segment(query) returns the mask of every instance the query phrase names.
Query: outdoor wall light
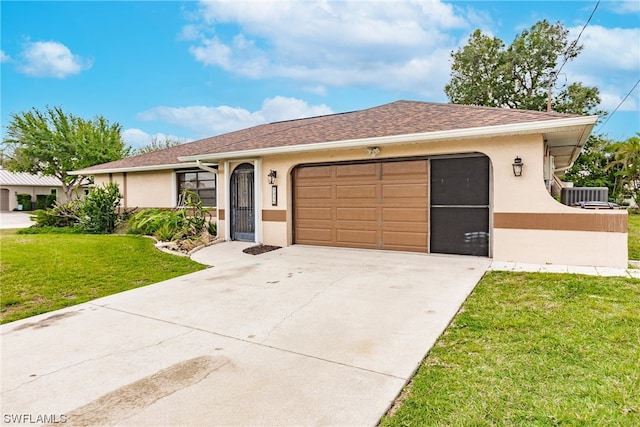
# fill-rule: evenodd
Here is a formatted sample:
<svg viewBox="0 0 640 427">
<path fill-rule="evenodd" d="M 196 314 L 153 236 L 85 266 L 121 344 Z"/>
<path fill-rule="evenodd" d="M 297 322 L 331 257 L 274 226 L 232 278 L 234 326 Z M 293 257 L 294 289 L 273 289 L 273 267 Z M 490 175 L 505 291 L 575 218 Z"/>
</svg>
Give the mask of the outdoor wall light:
<svg viewBox="0 0 640 427">
<path fill-rule="evenodd" d="M 378 154 L 380 153 L 380 149 L 377 147 L 368 147 L 367 149 L 367 153 L 369 156 L 374 157 Z"/>
<path fill-rule="evenodd" d="M 273 185 L 277 176 L 277 171 L 273 170 L 270 170 L 267 176 L 268 176 L 268 183 L 271 185 Z"/>
<path fill-rule="evenodd" d="M 523 167 L 523 163 L 521 158 L 517 156 L 514 160 L 514 163 L 512 164 L 514 176 L 518 177 L 522 176 Z"/>
</svg>

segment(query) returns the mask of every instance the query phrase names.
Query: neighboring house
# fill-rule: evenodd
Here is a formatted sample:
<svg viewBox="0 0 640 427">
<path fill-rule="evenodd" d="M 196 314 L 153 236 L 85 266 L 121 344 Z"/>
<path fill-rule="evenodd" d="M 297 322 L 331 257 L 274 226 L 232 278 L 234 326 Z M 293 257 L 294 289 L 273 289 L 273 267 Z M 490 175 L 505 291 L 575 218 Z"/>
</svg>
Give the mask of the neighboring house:
<svg viewBox="0 0 640 427">
<path fill-rule="evenodd" d="M 64 195 L 61 181 L 54 177 L 11 172 L 0 167 L 0 211 L 9 211 L 18 209 L 18 205 L 17 194 L 29 194 L 35 204 L 37 195 L 45 195 L 56 194 L 56 200 L 64 199 Z M 30 210 L 30 207 L 22 207 L 26 210 Z"/>
<path fill-rule="evenodd" d="M 627 214 L 624 210 L 596 211 L 568 207 L 557 202 L 549 193 L 555 175 L 573 164 L 598 117 L 435 103 L 400 101 L 364 110 L 267 124 L 189 143 L 159 151 L 87 168 L 73 173 L 95 176 L 95 183 L 115 182 L 120 185 L 126 207 L 175 207 L 181 190 L 188 188 L 198 191 L 217 219 L 219 233 L 228 240 L 242 240 L 280 246 L 299 244 L 484 256 L 498 261 L 627 267 Z M 522 176 L 514 174 L 516 158 L 521 159 Z"/>
</svg>

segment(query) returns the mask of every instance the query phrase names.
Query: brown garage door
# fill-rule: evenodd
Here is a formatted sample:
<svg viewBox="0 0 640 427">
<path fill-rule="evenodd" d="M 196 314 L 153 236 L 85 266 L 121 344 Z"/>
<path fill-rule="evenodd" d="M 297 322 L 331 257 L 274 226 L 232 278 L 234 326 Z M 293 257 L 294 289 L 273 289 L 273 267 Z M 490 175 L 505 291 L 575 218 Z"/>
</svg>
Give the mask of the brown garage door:
<svg viewBox="0 0 640 427">
<path fill-rule="evenodd" d="M 300 166 L 294 172 L 294 242 L 301 244 L 426 252 L 428 245 L 428 215 L 429 209 L 428 186 L 428 160 L 404 160 L 402 161 L 370 162 L 366 163 Z"/>
<path fill-rule="evenodd" d="M 0 189 L 0 211 L 9 211 L 9 201 L 10 191 L 7 189 Z"/>
</svg>

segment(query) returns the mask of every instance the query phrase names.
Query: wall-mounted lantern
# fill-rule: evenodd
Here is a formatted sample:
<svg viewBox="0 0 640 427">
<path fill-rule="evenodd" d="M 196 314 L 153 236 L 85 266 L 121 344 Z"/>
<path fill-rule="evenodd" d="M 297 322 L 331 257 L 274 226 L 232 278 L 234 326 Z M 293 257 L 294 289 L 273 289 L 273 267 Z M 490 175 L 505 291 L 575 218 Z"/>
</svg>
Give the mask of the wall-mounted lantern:
<svg viewBox="0 0 640 427">
<path fill-rule="evenodd" d="M 514 158 L 514 163 L 512 164 L 514 176 L 518 177 L 522 176 L 523 168 L 523 164 L 522 159 L 518 156 L 516 156 L 515 160 Z"/>
<path fill-rule="evenodd" d="M 268 176 L 268 182 L 271 186 L 272 185 L 275 183 L 275 179 L 277 178 L 277 171 L 273 170 L 270 170 L 267 176 Z"/>
<path fill-rule="evenodd" d="M 380 152 L 380 149 L 377 147 L 368 147 L 366 150 L 368 155 L 372 157 L 373 157 L 377 156 Z"/>
</svg>

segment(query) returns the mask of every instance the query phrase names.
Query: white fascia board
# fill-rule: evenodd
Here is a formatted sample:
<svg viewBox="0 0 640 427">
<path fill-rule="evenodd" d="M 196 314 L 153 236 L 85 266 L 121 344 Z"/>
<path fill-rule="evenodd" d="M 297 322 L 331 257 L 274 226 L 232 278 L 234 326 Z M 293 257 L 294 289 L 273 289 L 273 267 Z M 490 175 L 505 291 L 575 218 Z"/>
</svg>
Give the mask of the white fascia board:
<svg viewBox="0 0 640 427">
<path fill-rule="evenodd" d="M 316 143 L 238 151 L 178 157 L 179 161 L 216 160 L 246 158 L 277 154 L 281 154 L 312 151 L 392 145 L 397 144 L 423 142 L 438 140 L 445 140 L 468 139 L 482 137 L 487 138 L 500 136 L 551 133 L 560 131 L 563 129 L 580 126 L 594 126 L 599 116 L 581 116 L 571 118 L 522 123 L 451 130 L 410 134 Z"/>
<path fill-rule="evenodd" d="M 133 167 L 129 167 L 94 170 L 81 170 L 68 172 L 69 175 L 82 175 L 86 176 L 113 173 L 134 172 L 138 172 L 162 170 L 174 169 L 195 168 L 199 168 L 198 162 L 193 162 L 191 163 L 185 163 L 167 164 Z M 217 163 L 212 163 L 208 162 L 204 164 L 200 163 L 205 166 L 217 166 Z"/>
</svg>

